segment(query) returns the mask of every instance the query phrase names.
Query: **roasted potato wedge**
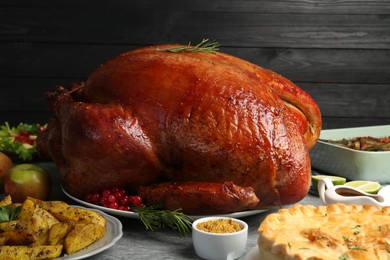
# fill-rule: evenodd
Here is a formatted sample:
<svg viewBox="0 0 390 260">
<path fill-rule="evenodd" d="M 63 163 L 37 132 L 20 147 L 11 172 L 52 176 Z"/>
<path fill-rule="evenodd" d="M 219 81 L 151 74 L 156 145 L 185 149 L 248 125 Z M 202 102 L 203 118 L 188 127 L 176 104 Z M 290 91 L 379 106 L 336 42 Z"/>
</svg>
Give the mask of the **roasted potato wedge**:
<svg viewBox="0 0 390 260">
<path fill-rule="evenodd" d="M 74 224 L 73 222 L 61 222 L 54 224 L 51 228 L 48 235 L 48 244 L 50 245 L 54 245 L 63 244 L 64 238 L 68 235 L 69 231 L 73 228 Z"/>
<path fill-rule="evenodd" d="M 67 254 L 71 254 L 76 252 L 84 248 L 93 243 L 105 235 L 106 229 L 99 224 L 86 221 L 80 221 L 75 224 L 73 229 L 69 232 L 64 241 L 64 249 Z"/>
<path fill-rule="evenodd" d="M 37 216 L 43 221 L 47 223 L 48 229 L 47 231 L 55 224 L 59 223 L 60 221 L 47 211 L 46 210 L 39 207 L 36 207 L 34 211 L 34 215 Z"/>
<path fill-rule="evenodd" d="M 67 221 L 71 221 L 76 222 L 85 220 L 86 221 L 99 224 L 99 225 L 104 226 L 106 225 L 106 221 L 104 217 L 101 216 L 97 213 L 93 211 L 85 209 L 77 208 L 72 207 L 66 203 L 61 201 L 43 201 L 35 199 L 27 198 L 34 201 L 34 203 L 40 206 L 44 209 L 51 213 L 56 218 L 62 222 Z"/>
<path fill-rule="evenodd" d="M 63 253 L 70 254 L 78 251 L 93 243 L 105 235 L 106 231 L 106 219 L 94 211 L 80 208 L 75 208 L 62 201 L 43 201 L 33 198 L 28 198 L 21 204 L 12 203 L 11 199 L 7 197 L 0 201 L 0 205 L 6 206 L 12 209 L 21 206 L 20 213 L 11 213 L 17 218 L 11 217 L 9 221 L 0 222 L 0 259 L 44 259 L 57 258 Z"/>
<path fill-rule="evenodd" d="M 16 228 L 18 230 L 25 230 L 29 231 L 29 235 L 33 238 L 33 242 L 39 239 L 39 237 L 47 235 L 52 225 L 53 225 L 59 222 L 55 217 L 45 210 L 40 207 L 35 205 L 31 200 L 27 199 L 23 204 L 22 209 L 20 214 L 15 221 L 17 221 Z"/>
<path fill-rule="evenodd" d="M 10 195 L 8 195 L 4 197 L 3 200 L 0 201 L 0 206 L 6 206 L 12 204 L 12 199 Z"/>
<path fill-rule="evenodd" d="M 22 209 L 18 217 L 19 220 L 24 219 L 28 219 L 32 216 L 34 212 L 35 206 L 34 202 L 31 200 L 27 199 L 23 202 L 22 207 Z"/>
<path fill-rule="evenodd" d="M 34 242 L 38 239 L 30 230 L 24 229 L 16 229 L 12 231 L 7 231 L 0 234 L 0 238 L 2 239 L 4 243 L 3 245 L 28 245 Z"/>
<path fill-rule="evenodd" d="M 29 245 L 31 246 L 36 246 L 49 245 L 48 242 L 48 232 L 47 233 L 43 233 L 37 238 L 38 239 Z"/>
<path fill-rule="evenodd" d="M 48 245 L 44 245 L 42 246 L 32 246 L 34 247 L 28 246 L 0 246 L 0 259 L 37 259 L 49 259 L 56 258 L 60 256 L 62 252 L 63 246 L 61 245 L 52 246 Z"/>
<path fill-rule="evenodd" d="M 0 237 L 5 237 L 3 245 L 5 244 L 18 245 L 43 245 L 47 244 L 47 239 L 49 230 L 53 224 L 60 223 L 55 217 L 45 210 L 37 206 L 30 200 L 26 200 L 22 205 L 22 209 L 20 214 L 16 220 L 5 222 L 0 223 L 0 230 L 4 231 L 0 233 Z"/>
<path fill-rule="evenodd" d="M 18 222 L 19 221 L 14 220 L 13 221 L 9 221 L 3 222 L 0 223 L 0 230 L 4 232 L 7 231 L 12 231 L 16 229 Z"/>
</svg>

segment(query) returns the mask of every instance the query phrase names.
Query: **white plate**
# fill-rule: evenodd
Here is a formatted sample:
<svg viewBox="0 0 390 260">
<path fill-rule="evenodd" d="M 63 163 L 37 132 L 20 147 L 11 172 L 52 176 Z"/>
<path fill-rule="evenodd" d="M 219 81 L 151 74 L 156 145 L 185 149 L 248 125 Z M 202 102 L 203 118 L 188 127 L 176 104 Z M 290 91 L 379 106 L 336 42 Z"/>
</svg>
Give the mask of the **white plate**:
<svg viewBox="0 0 390 260">
<path fill-rule="evenodd" d="M 93 209 L 89 209 L 96 212 L 101 215 L 107 220 L 106 225 L 106 232 L 105 236 L 100 239 L 89 246 L 73 254 L 63 256 L 56 259 L 61 259 L 74 260 L 87 258 L 97 254 L 111 247 L 122 237 L 123 233 L 122 229 L 122 225 L 120 221 L 114 217 L 107 214 L 99 210 Z M 83 207 L 72 205 L 72 207 L 83 208 Z"/>
<path fill-rule="evenodd" d="M 138 213 L 127 211 L 119 210 L 108 208 L 87 202 L 72 196 L 64 190 L 63 186 L 62 189 L 66 196 L 67 196 L 73 200 L 85 206 L 103 211 L 113 215 L 129 218 L 139 219 L 139 217 Z M 268 211 L 268 209 L 266 210 L 250 210 L 231 213 L 215 215 L 212 216 L 220 216 L 227 217 L 238 218 L 259 214 Z M 190 215 L 189 217 L 195 220 L 200 218 L 210 216 L 208 215 Z"/>
<path fill-rule="evenodd" d="M 244 260 L 256 260 L 260 259 L 260 255 L 259 250 L 257 245 L 255 246 L 248 251 L 248 252 L 245 256 Z"/>
</svg>

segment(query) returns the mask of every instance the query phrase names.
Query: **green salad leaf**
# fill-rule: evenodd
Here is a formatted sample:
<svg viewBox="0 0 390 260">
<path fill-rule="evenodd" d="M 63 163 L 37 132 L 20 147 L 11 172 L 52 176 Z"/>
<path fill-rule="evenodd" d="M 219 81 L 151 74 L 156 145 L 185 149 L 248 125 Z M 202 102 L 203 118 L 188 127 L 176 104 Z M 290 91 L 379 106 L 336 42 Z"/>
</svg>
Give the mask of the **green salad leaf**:
<svg viewBox="0 0 390 260">
<path fill-rule="evenodd" d="M 15 154 L 24 161 L 30 161 L 37 152 L 36 147 L 36 139 L 39 133 L 46 129 L 46 125 L 34 124 L 19 123 L 17 126 L 11 127 L 8 122 L 5 122 L 4 125 L 0 125 L 0 151 L 7 153 L 11 153 Z"/>
</svg>

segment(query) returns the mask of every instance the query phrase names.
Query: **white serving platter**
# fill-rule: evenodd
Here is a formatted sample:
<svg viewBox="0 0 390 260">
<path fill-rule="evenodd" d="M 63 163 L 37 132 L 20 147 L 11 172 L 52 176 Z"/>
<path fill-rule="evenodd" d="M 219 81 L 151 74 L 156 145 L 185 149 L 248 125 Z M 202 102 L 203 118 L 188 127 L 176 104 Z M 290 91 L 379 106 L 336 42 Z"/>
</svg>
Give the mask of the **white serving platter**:
<svg viewBox="0 0 390 260">
<path fill-rule="evenodd" d="M 99 205 L 92 204 L 77 198 L 71 195 L 62 187 L 62 190 L 66 196 L 78 203 L 89 208 L 93 208 L 107 213 L 116 216 L 135 219 L 139 219 L 139 217 L 138 213 L 130 211 L 126 211 L 114 209 L 107 208 Z M 218 214 L 212 215 L 213 216 L 225 217 L 240 218 L 259 214 L 267 211 L 270 209 L 259 209 L 257 210 L 249 210 L 237 212 L 228 213 L 224 214 Z M 209 215 L 189 215 L 189 216 L 192 220 L 196 220 L 200 218 L 211 216 Z"/>
</svg>

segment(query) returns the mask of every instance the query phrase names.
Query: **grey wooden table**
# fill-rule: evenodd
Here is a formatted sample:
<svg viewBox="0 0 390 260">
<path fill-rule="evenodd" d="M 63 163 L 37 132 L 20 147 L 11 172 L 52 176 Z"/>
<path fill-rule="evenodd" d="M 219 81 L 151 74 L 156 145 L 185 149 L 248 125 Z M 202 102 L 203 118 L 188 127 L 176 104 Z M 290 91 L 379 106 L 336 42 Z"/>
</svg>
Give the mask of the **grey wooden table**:
<svg viewBox="0 0 390 260">
<path fill-rule="evenodd" d="M 123 228 L 123 236 L 113 247 L 87 259 L 165 259 L 200 259 L 196 254 L 192 244 L 191 234 L 184 236 L 176 232 L 166 229 L 154 231 L 150 231 L 146 230 L 143 224 L 140 220 L 136 219 L 115 216 L 122 222 Z M 264 218 L 269 214 L 278 211 L 275 209 L 258 214 L 240 218 L 247 223 L 249 227 L 248 234 L 248 239 L 246 247 L 246 254 L 240 259 L 244 259 L 247 254 L 252 248 L 257 246 L 257 242 L 258 236 L 257 229 Z M 62 200 L 74 205 L 78 204 L 66 196 L 62 191 L 57 174 L 56 168 L 53 163 L 41 163 L 40 165 L 47 169 L 51 172 L 53 181 L 53 188 L 51 196 L 51 200 Z M 298 203 L 302 204 L 321 205 L 320 199 L 316 196 L 308 194 L 303 200 Z"/>
</svg>

